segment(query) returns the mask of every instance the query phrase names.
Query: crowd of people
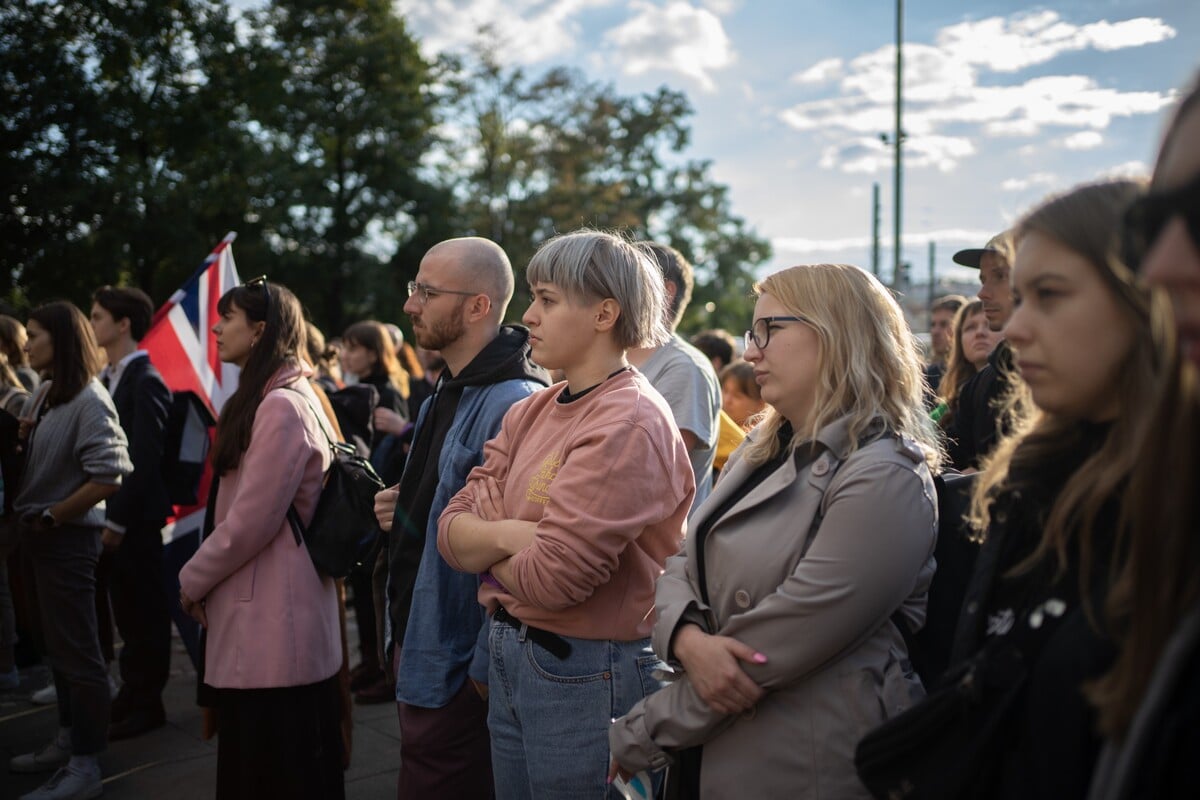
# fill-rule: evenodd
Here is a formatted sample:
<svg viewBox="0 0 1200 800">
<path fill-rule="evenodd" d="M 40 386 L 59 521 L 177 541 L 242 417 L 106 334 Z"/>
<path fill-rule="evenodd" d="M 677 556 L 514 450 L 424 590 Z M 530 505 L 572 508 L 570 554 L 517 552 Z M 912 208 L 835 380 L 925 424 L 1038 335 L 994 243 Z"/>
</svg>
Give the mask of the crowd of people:
<svg viewBox="0 0 1200 800">
<path fill-rule="evenodd" d="M 61 300 L 35 308 L 24 323 L 0 316 L 0 438 L 5 523 L 0 529 L 0 690 L 19 686 L 18 646 L 51 666 L 58 734 L 10 760 L 10 771 L 51 773 L 26 800 L 99 797 L 105 743 L 150 734 L 163 725 L 174 604 L 202 625 L 198 692 L 208 736 L 217 736 L 216 797 L 343 797 L 353 703 L 395 702 L 400 730 L 398 798 L 781 797 L 1145 798 L 1197 796 L 1192 756 L 1200 750 L 1200 516 L 1195 487 L 1200 468 L 1200 88 L 1176 108 L 1150 181 L 1104 179 L 1049 196 L 984 245 L 953 256 L 980 274 L 978 300 L 949 295 L 932 304 L 929 352 L 924 355 L 891 292 L 861 268 L 831 264 L 793 266 L 761 279 L 743 341 L 715 329 L 686 340 L 676 332 L 693 291 L 692 265 L 673 247 L 586 228 L 546 240 L 525 269 L 531 303 L 507 324 L 515 273 L 502 247 L 481 237 L 450 238 L 427 251 L 407 292 L 412 343 L 393 325 L 365 319 L 328 341 L 284 284 L 258 277 L 219 298 L 218 356 L 241 374 L 216 423 L 203 539 L 178 574 L 179 597 L 166 595 L 161 530 L 172 509 L 165 465 L 171 395 L 140 342 L 154 307 L 139 289 L 100 287 L 88 315 Z M 316 569 L 292 522 L 313 519 L 337 440 L 352 443 L 384 479 L 374 507 L 381 547 L 343 582 Z M 346 604 L 358 623 L 358 661 L 352 670 Z M 925 620 L 953 619 L 952 632 L 932 638 Z"/>
</svg>

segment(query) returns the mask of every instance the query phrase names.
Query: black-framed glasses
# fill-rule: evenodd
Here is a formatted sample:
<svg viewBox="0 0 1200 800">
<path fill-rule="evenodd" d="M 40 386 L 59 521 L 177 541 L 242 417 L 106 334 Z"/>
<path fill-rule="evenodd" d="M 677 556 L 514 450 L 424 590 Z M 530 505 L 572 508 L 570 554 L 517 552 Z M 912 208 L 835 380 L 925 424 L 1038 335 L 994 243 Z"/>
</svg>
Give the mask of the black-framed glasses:
<svg viewBox="0 0 1200 800">
<path fill-rule="evenodd" d="M 1122 257 L 1126 265 L 1134 270 L 1138 270 L 1146 255 L 1170 220 L 1177 215 L 1182 217 L 1193 243 L 1200 249 L 1200 176 L 1182 187 L 1169 191 L 1151 192 L 1135 200 L 1125 212 L 1121 232 Z"/>
<path fill-rule="evenodd" d="M 744 348 L 749 349 L 752 345 L 761 351 L 768 346 L 770 339 L 771 325 L 781 322 L 808 322 L 807 318 L 796 316 L 766 316 L 754 320 L 750 329 L 744 332 Z"/>
<path fill-rule="evenodd" d="M 270 302 L 270 294 L 267 276 L 262 275 L 247 281 L 242 285 L 248 288 L 261 287 L 263 293 L 264 303 L 264 321 L 269 320 Z"/>
<path fill-rule="evenodd" d="M 479 292 L 473 292 L 443 289 L 437 288 L 426 284 L 410 281 L 407 285 L 408 296 L 412 297 L 415 295 L 421 305 L 426 305 L 430 299 L 443 294 L 465 296 L 475 296 Z"/>
</svg>

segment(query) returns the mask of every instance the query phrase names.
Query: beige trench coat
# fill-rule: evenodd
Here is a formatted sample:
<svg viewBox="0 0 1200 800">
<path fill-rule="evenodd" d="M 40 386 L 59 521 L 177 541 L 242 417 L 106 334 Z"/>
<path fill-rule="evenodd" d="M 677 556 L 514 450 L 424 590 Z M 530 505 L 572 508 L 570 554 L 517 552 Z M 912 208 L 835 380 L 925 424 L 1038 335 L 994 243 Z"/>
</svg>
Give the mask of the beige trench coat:
<svg viewBox="0 0 1200 800">
<path fill-rule="evenodd" d="M 900 607 L 910 626 L 923 624 L 928 587 L 934 571 L 937 506 L 934 484 L 917 445 L 891 436 L 878 439 L 850 453 L 846 419 L 826 426 L 818 436 L 820 454 L 799 467 L 792 458 L 739 501 L 709 531 L 704 544 L 708 606 L 701 601 L 694 539 L 690 535 L 681 554 L 670 559 L 657 586 L 654 650 L 668 662 L 670 637 L 681 622 L 696 622 L 706 630 L 739 639 L 769 657 L 765 665 L 744 664 L 747 673 L 768 692 L 755 708 L 730 718 L 713 711 L 700 699 L 686 674 L 638 704 L 609 730 L 613 754 L 624 767 L 635 770 L 669 763 L 669 750 L 704 745 L 701 780 L 703 798 L 868 798 L 852 766 L 855 747 L 862 736 L 924 695 L 919 679 L 907 667 L 904 639 L 889 617 Z M 714 492 L 693 514 L 688 530 L 695 532 L 754 470 L 735 452 Z"/>
</svg>

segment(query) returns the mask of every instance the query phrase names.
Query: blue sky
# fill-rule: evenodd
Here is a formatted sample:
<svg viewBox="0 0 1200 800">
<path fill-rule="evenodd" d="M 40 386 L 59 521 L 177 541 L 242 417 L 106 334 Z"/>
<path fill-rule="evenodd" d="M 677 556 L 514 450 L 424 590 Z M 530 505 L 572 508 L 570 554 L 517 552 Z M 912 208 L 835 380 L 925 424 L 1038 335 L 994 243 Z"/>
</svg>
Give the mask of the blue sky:
<svg viewBox="0 0 1200 800">
<path fill-rule="evenodd" d="M 560 63 L 579 67 L 593 80 L 613 83 L 622 94 L 650 91 L 664 84 L 687 93 L 695 109 L 690 157 L 712 160 L 714 178 L 730 187 L 734 212 L 775 245 L 775 256 L 762 272 L 798 263 L 835 260 L 870 266 L 871 182 L 881 183 L 884 273 L 891 272 L 892 157 L 878 137 L 892 128 L 895 19 L 892 1 L 773 0 L 398 0 L 397 5 L 428 54 L 470 47 L 480 26 L 494 26 L 511 61 L 535 70 Z M 1174 93 L 1200 68 L 1200 3 L 1195 0 L 1075 0 L 1048 5 L 1002 2 L 931 2 L 905 8 L 906 110 L 903 253 L 918 275 L 926 274 L 928 241 L 936 241 L 938 274 L 956 275 L 949 256 L 960 247 L 979 246 L 1047 193 L 1106 175 L 1147 173 Z"/>
</svg>

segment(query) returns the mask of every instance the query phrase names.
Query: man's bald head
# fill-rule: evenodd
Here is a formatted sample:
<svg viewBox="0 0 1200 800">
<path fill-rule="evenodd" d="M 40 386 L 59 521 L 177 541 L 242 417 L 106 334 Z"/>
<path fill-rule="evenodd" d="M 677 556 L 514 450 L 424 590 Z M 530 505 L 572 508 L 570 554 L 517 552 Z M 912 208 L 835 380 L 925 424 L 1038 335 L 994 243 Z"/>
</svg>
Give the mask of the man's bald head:
<svg viewBox="0 0 1200 800">
<path fill-rule="evenodd" d="M 471 286 L 473 290 L 487 295 L 491 301 L 492 315 L 497 322 L 502 320 L 514 292 L 514 276 L 509 258 L 498 244 L 482 237 L 462 237 L 443 241 L 433 246 L 426 254 L 426 258 L 437 257 L 447 263 L 455 273 L 461 286 Z"/>
</svg>

